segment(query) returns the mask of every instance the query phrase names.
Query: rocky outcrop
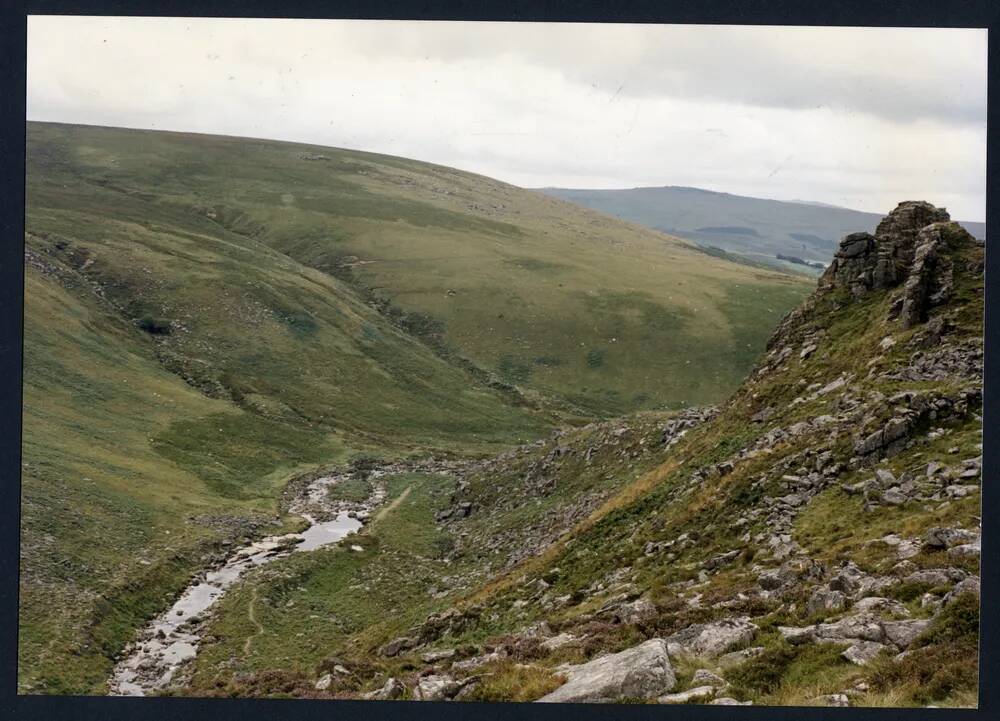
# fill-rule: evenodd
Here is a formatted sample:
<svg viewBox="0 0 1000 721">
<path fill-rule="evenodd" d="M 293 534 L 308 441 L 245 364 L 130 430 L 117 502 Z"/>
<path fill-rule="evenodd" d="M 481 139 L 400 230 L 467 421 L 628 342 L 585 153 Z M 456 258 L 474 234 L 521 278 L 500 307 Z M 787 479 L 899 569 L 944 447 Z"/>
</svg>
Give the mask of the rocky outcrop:
<svg viewBox="0 0 1000 721">
<path fill-rule="evenodd" d="M 738 667 L 768 666 L 770 652 L 802 653 L 804 644 L 823 644 L 832 664 L 847 662 L 863 667 L 922 657 L 927 647 L 953 644 L 936 630 L 957 602 L 979 592 L 980 521 L 973 504 L 954 501 L 979 493 L 982 482 L 982 340 L 973 299 L 981 296 L 981 247 L 940 209 L 925 203 L 903 203 L 872 232 L 847 236 L 818 290 L 783 322 L 754 373 L 723 409 L 692 409 L 645 428 L 623 420 L 591 425 L 511 452 L 479 468 L 491 484 L 503 480 L 522 493 L 483 494 L 482 477 L 460 482 L 449 507 L 457 510 L 441 523 L 467 548 L 508 560 L 537 555 L 549 537 L 489 539 L 479 547 L 464 540 L 490 513 L 512 511 L 527 498 L 548 496 L 582 472 L 602 471 L 609 479 L 653 457 L 667 470 L 654 489 L 630 507 L 626 523 L 574 530 L 551 563 L 524 566 L 476 616 L 452 610 L 432 616 L 399 639 L 401 661 L 413 662 L 408 688 L 422 678 L 503 675 L 525 663 L 566 676 L 566 683 L 541 701 L 617 701 L 638 698 L 666 703 L 733 703 L 724 690 L 730 677 L 736 697 L 746 692 Z M 858 667 L 859 686 L 809 699 L 828 706 L 863 705 L 874 671 Z M 562 661 L 620 647 L 621 638 L 650 638 L 646 643 L 584 663 L 559 666 Z M 425 645 L 444 637 L 455 652 L 442 660 Z M 677 683 L 670 662 L 697 670 L 686 683 Z M 496 624 L 508 634 L 481 640 L 479 632 Z M 458 503 L 475 502 L 468 524 Z M 708 436 L 690 428 L 708 422 Z M 786 624 L 773 633 L 775 616 Z M 418 658 L 435 666 L 419 670 Z"/>
<path fill-rule="evenodd" d="M 603 656 L 583 664 L 564 667 L 562 671 L 567 678 L 566 684 L 541 698 L 539 702 L 611 702 L 626 698 L 656 698 L 672 691 L 677 681 L 668 655 L 666 642 L 662 639 L 650 639 L 642 644 L 618 653 Z"/>
<path fill-rule="evenodd" d="M 904 286 L 904 290 L 900 306 L 899 316 L 904 328 L 910 328 L 927 320 L 927 312 L 931 307 L 940 305 L 947 300 L 953 290 L 953 264 L 950 258 L 942 252 L 947 241 L 947 223 L 936 223 L 921 230 L 917 238 L 917 244 L 912 265 Z"/>
<path fill-rule="evenodd" d="M 847 235 L 841 242 L 839 248 L 820 281 L 820 292 L 846 287 L 854 297 L 861 297 L 870 291 L 892 289 L 902 285 L 902 293 L 896 298 L 891 311 L 893 317 L 898 317 L 905 329 L 926 321 L 930 309 L 947 301 L 953 289 L 953 264 L 947 252 L 964 243 L 974 244 L 979 242 L 957 223 L 951 221 L 947 211 L 922 201 L 904 201 L 879 223 L 874 235 L 864 232 Z"/>
</svg>

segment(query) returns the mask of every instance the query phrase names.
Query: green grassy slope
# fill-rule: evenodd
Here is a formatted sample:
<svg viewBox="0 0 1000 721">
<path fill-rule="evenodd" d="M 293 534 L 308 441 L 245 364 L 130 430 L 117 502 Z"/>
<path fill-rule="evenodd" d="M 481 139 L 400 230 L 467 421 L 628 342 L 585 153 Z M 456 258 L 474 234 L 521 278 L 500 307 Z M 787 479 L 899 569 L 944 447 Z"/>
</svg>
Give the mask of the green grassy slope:
<svg viewBox="0 0 1000 721">
<path fill-rule="evenodd" d="M 567 401 L 588 414 L 612 415 L 633 410 L 717 401 L 736 386 L 760 350 L 763 339 L 781 316 L 804 296 L 809 286 L 800 278 L 750 268 L 698 253 L 684 242 L 497 181 L 443 167 L 381 155 L 285 143 L 196 135 L 30 124 L 28 146 L 46 154 L 82 199 L 104 191 L 111 215 L 135 205 L 150 223 L 160 214 L 200 235 L 226 229 L 227 242 L 265 244 L 304 264 L 345 280 L 405 327 L 447 354 L 469 359 L 500 382 Z"/>
<path fill-rule="evenodd" d="M 390 456 L 488 452 L 539 436 L 554 420 L 548 409 L 602 415 L 642 406 L 678 405 L 722 396 L 748 366 L 770 327 L 804 292 L 802 281 L 707 257 L 672 239 L 484 178 L 404 159 L 245 139 L 28 123 L 22 583 L 20 688 L 31 693 L 99 691 L 115 652 L 226 542 L 275 529 L 278 493 L 292 475 L 363 452 Z"/>
<path fill-rule="evenodd" d="M 663 417 L 640 417 L 606 427 L 587 427 L 502 456 L 463 475 L 456 496 L 473 504 L 470 517 L 436 525 L 443 537 L 422 553 L 421 580 L 392 600 L 389 614 L 378 612 L 358 591 L 392 587 L 392 561 L 380 556 L 377 523 L 364 558 L 344 567 L 339 583 L 328 582 L 334 566 L 304 558 L 287 570 L 277 563 L 257 590 L 266 596 L 272 629 L 264 656 L 241 650 L 253 628 L 244 618 L 254 587 L 239 588 L 211 628 L 215 641 L 197 661 L 190 693 L 284 696 L 357 696 L 396 676 L 411 689 L 419 676 L 433 673 L 478 680 L 471 699 L 533 701 L 559 684 L 557 668 L 678 632 L 692 625 L 748 616 L 758 628 L 749 642 L 762 653 L 725 670 L 711 658 L 671 654 L 681 689 L 693 686 L 693 672 L 703 667 L 723 674 L 730 684 L 721 694 L 760 704 L 823 705 L 826 695 L 850 691 L 851 706 L 974 706 L 977 692 L 978 603 L 970 594 L 947 598 L 955 583 L 910 578 L 927 568 L 972 575 L 979 573 L 978 554 L 949 552 L 924 541 L 931 527 L 975 529 L 979 526 L 982 436 L 983 249 L 947 227 L 950 248 L 938 251 L 954 264 L 954 284 L 948 302 L 931 309 L 928 321 L 907 329 L 891 312 L 903 289 L 873 290 L 856 299 L 845 286 L 815 295 L 775 335 L 770 352 L 713 419 L 691 430 L 672 447 L 662 447 Z M 841 655 L 849 643 L 791 643 L 777 630 L 850 617 L 861 597 L 887 597 L 909 620 L 929 622 L 902 657 L 890 646 L 866 666 L 853 665 Z M 878 585 L 864 594 L 849 590 L 844 608 L 809 609 L 814 592 L 829 592 L 848 563 Z M 896 418 L 912 418 L 897 442 L 866 455 L 858 443 Z M 335 661 L 351 672 L 326 692 L 315 691 L 312 683 Z M 583 515 L 544 516 L 546 508 L 563 511 L 595 489 L 604 493 Z M 420 637 L 423 645 L 388 658 L 377 649 L 400 635 Z M 606 612 L 640 598 L 648 605 L 633 619 Z M 456 501 L 439 494 L 423 511 L 423 524 Z M 903 500 L 886 501 L 876 479 L 889 473 Z M 450 622 L 412 626 L 421 615 L 452 608 Z M 562 648 L 545 649 L 538 638 L 565 633 L 576 638 Z M 508 652 L 471 668 L 451 664 L 498 649 Z M 455 650 L 454 658 L 427 662 L 422 655 L 434 649 Z M 524 561 L 510 568 L 503 563 L 511 550 L 529 550 Z M 317 621 L 299 609 L 304 603 L 317 613 L 336 608 L 332 618 Z M 761 579 L 776 572 L 791 580 L 778 590 Z M 557 541 L 540 540 L 539 529 L 566 530 Z M 324 629 L 316 644 L 307 639 L 315 624 Z"/>
<path fill-rule="evenodd" d="M 52 128 L 32 126 L 29 136 L 26 259 L 21 664 L 21 688 L 26 691 L 91 691 L 99 688 L 110 667 L 110 659 L 141 621 L 158 611 L 221 542 L 254 532 L 274 518 L 282 484 L 297 471 L 342 459 L 357 450 L 391 455 L 437 451 L 481 452 L 531 438 L 548 427 L 545 418 L 508 402 L 509 397 L 478 384 L 368 306 L 344 283 L 174 203 L 115 187 L 79 172 L 76 159 L 83 150 L 57 130 L 58 142 L 45 135 Z"/>
<path fill-rule="evenodd" d="M 619 651 L 652 636 L 664 637 L 693 624 L 748 615 L 760 629 L 753 643 L 766 651 L 726 676 L 733 685 L 724 694 L 760 704 L 822 705 L 821 696 L 858 685 L 852 706 L 975 705 L 977 688 L 978 599 L 965 599 L 936 616 L 904 660 L 885 653 L 866 667 L 853 666 L 840 655 L 846 644 L 792 645 L 776 629 L 849 616 L 852 610 L 809 612 L 806 602 L 822 582 L 803 578 L 778 595 L 760 594 L 759 574 L 781 566 L 782 558 L 769 540 L 776 499 L 797 489 L 793 480 L 810 472 L 823 452 L 839 467 L 831 482 L 791 515 L 790 539 L 828 581 L 847 561 L 890 583 L 883 591 L 865 594 L 900 600 L 912 618 L 931 619 L 935 608 L 920 601 L 925 592 L 938 601 L 952 587 L 905 580 L 919 569 L 955 568 L 967 574 L 979 574 L 979 555 L 956 556 L 922 542 L 931 527 L 977 529 L 981 513 L 979 470 L 959 475 L 982 451 L 981 401 L 957 402 L 954 412 L 926 413 L 903 435 L 904 446 L 861 459 L 854 444 L 907 407 L 901 392 L 916 394 L 912 408 L 921 409 L 921 399 L 948 399 L 943 408 L 981 388 L 982 378 L 946 360 L 944 373 L 920 370 L 929 358 L 975 357 L 983 342 L 983 248 L 961 242 L 949 254 L 955 266 L 955 287 L 949 303 L 931 312 L 931 320 L 947 330 L 943 341 L 927 341 L 935 334 L 922 324 L 905 330 L 889 311 L 899 292 L 875 291 L 858 301 L 844 288 L 817 297 L 775 337 L 772 352 L 713 420 L 694 429 L 665 456 L 661 465 L 628 485 L 561 542 L 470 596 L 464 607 L 479 603 L 479 625 L 446 640 L 449 645 L 500 638 L 544 619 L 557 632 L 575 633 L 588 639 L 570 658 L 579 662 L 603 650 Z M 872 479 L 876 470 L 915 480 L 919 494 L 902 502 L 871 505 L 852 486 Z M 594 624 L 592 613 L 617 592 L 652 600 L 656 612 L 638 623 Z M 831 423 L 769 441 L 767 435 L 827 415 Z M 568 659 L 565 652 L 533 656 L 539 674 Z M 917 549 L 907 558 L 882 539 L 892 534 L 914 541 Z M 715 665 L 708 659 L 681 660 L 681 672 Z M 821 395 L 813 391 L 849 374 L 848 383 Z M 943 492 L 945 484 L 969 483 L 967 496 Z M 714 567 L 709 560 L 735 549 L 737 557 Z M 552 599 L 571 594 L 570 605 L 553 611 Z M 719 474 L 715 464 L 734 459 L 733 471 Z M 945 468 L 940 481 L 927 469 L 931 463 Z M 666 542 L 674 548 L 650 550 L 648 544 Z M 799 354 L 812 341 L 817 345 L 811 356 Z M 764 408 L 772 409 L 765 421 L 753 419 Z M 785 360 L 775 360 L 786 346 L 794 350 Z M 539 592 L 539 578 L 549 585 Z"/>
</svg>

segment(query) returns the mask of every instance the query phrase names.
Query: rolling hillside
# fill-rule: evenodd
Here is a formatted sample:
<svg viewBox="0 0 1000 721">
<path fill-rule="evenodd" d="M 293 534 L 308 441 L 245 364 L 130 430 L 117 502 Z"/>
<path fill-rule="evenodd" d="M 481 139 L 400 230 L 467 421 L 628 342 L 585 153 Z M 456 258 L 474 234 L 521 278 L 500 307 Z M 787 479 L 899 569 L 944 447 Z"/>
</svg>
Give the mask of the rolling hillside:
<svg viewBox="0 0 1000 721">
<path fill-rule="evenodd" d="M 557 425 L 644 407 L 675 407 L 723 398 L 752 363 L 770 329 L 807 291 L 802 280 L 712 258 L 675 239 L 481 177 L 399 158 L 267 141 L 64 125 L 28 123 L 20 657 L 21 692 L 89 692 L 101 689 L 114 657 L 143 622 L 163 609 L 200 567 L 232 544 L 295 526 L 300 520 L 282 515 L 278 500 L 289 478 L 363 454 L 386 457 L 483 455 L 538 438 Z"/>
<path fill-rule="evenodd" d="M 685 242 L 480 176 L 400 158 L 275 142 L 180 134 L 32 124 L 29 144 L 50 159 L 44 171 L 74 181 L 78 198 L 99 192 L 109 212 L 119 200 L 127 207 L 150 209 L 205 232 L 220 232 L 230 239 L 251 239 L 307 266 L 347 282 L 358 294 L 409 331 L 457 360 L 464 358 L 499 382 L 564 401 L 586 415 L 613 415 L 627 411 L 716 401 L 733 389 L 754 360 L 768 331 L 808 290 L 803 279 L 741 266 L 696 252 Z"/>
<path fill-rule="evenodd" d="M 86 691 L 105 677 L 111 653 L 128 639 L 137 624 L 157 609 L 220 544 L 273 529 L 281 489 L 292 474 L 360 452 L 395 455 L 427 451 L 476 453 L 532 438 L 547 429 L 552 419 L 511 402 L 511 395 L 480 384 L 362 301 L 348 285 L 185 207 L 81 174 L 73 161 L 81 148 L 68 141 L 55 142 L 45 135 L 54 129 L 32 127 L 29 136 L 25 315 L 21 655 L 25 690 Z"/>
<path fill-rule="evenodd" d="M 882 216 L 819 203 L 789 202 L 747 197 L 686 187 L 665 186 L 612 190 L 545 188 L 539 191 L 607 214 L 686 238 L 703 246 L 718 248 L 754 260 L 788 268 L 805 268 L 800 263 L 779 261 L 778 254 L 825 265 L 830 261 L 841 237 L 852 232 L 873 231 Z M 962 222 L 963 226 L 978 239 L 985 239 L 985 223 Z"/>
</svg>

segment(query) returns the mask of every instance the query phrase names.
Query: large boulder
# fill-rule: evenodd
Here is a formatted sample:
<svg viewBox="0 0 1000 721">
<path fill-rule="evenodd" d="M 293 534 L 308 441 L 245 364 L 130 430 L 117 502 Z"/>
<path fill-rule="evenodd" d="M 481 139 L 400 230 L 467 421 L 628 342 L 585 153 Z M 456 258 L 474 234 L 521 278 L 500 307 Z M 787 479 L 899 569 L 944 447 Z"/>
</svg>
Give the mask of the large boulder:
<svg viewBox="0 0 1000 721">
<path fill-rule="evenodd" d="M 901 649 L 905 649 L 930 626 L 930 619 L 913 619 L 915 620 L 887 621 L 882 624 L 885 635 L 888 640 Z"/>
<path fill-rule="evenodd" d="M 755 637 L 758 627 L 749 621 L 749 617 L 737 617 L 710 623 L 692 625 L 665 639 L 672 654 L 687 654 L 695 656 L 713 657 L 721 654 L 731 646 L 740 643 L 747 643 Z"/>
<path fill-rule="evenodd" d="M 656 698 L 670 692 L 676 684 L 676 677 L 670 662 L 665 640 L 656 638 L 621 652 L 600 657 L 583 664 L 568 666 L 563 671 L 567 679 L 566 683 L 554 691 L 539 699 L 539 702 L 611 702 L 623 698 Z"/>
<path fill-rule="evenodd" d="M 418 681 L 413 691 L 414 698 L 420 700 L 443 700 L 453 698 L 470 680 L 459 681 L 449 675 L 435 675 L 422 676 Z"/>
<path fill-rule="evenodd" d="M 934 548 L 949 548 L 957 545 L 968 544 L 973 542 L 980 537 L 976 532 L 959 528 L 935 527 L 928 530 L 925 535 L 925 543 Z"/>
<path fill-rule="evenodd" d="M 865 666 L 883 651 L 887 646 L 876 642 L 862 640 L 855 643 L 845 650 L 842 655 L 845 659 L 856 665 Z"/>
</svg>

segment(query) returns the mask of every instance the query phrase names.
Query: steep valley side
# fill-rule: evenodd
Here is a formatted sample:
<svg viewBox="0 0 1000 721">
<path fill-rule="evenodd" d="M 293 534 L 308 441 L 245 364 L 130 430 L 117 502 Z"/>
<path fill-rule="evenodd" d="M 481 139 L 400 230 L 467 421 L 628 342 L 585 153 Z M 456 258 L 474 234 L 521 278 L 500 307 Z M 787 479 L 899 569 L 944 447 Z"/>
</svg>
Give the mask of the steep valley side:
<svg viewBox="0 0 1000 721">
<path fill-rule="evenodd" d="M 233 591 L 209 628 L 211 639 L 177 693 L 335 698 L 823 705 L 975 706 L 977 690 L 982 454 L 983 247 L 944 212 L 926 203 L 906 202 L 881 221 L 875 232 L 847 235 L 815 292 L 780 324 L 760 361 L 737 392 L 720 407 L 632 417 L 566 431 L 455 471 L 451 487 L 390 478 L 390 496 L 412 487 L 392 523 L 374 523 L 361 537 L 362 553 L 339 549 L 277 563 Z M 248 655 L 240 650 L 252 627 L 245 612 L 252 596 L 264 630 Z"/>
</svg>

